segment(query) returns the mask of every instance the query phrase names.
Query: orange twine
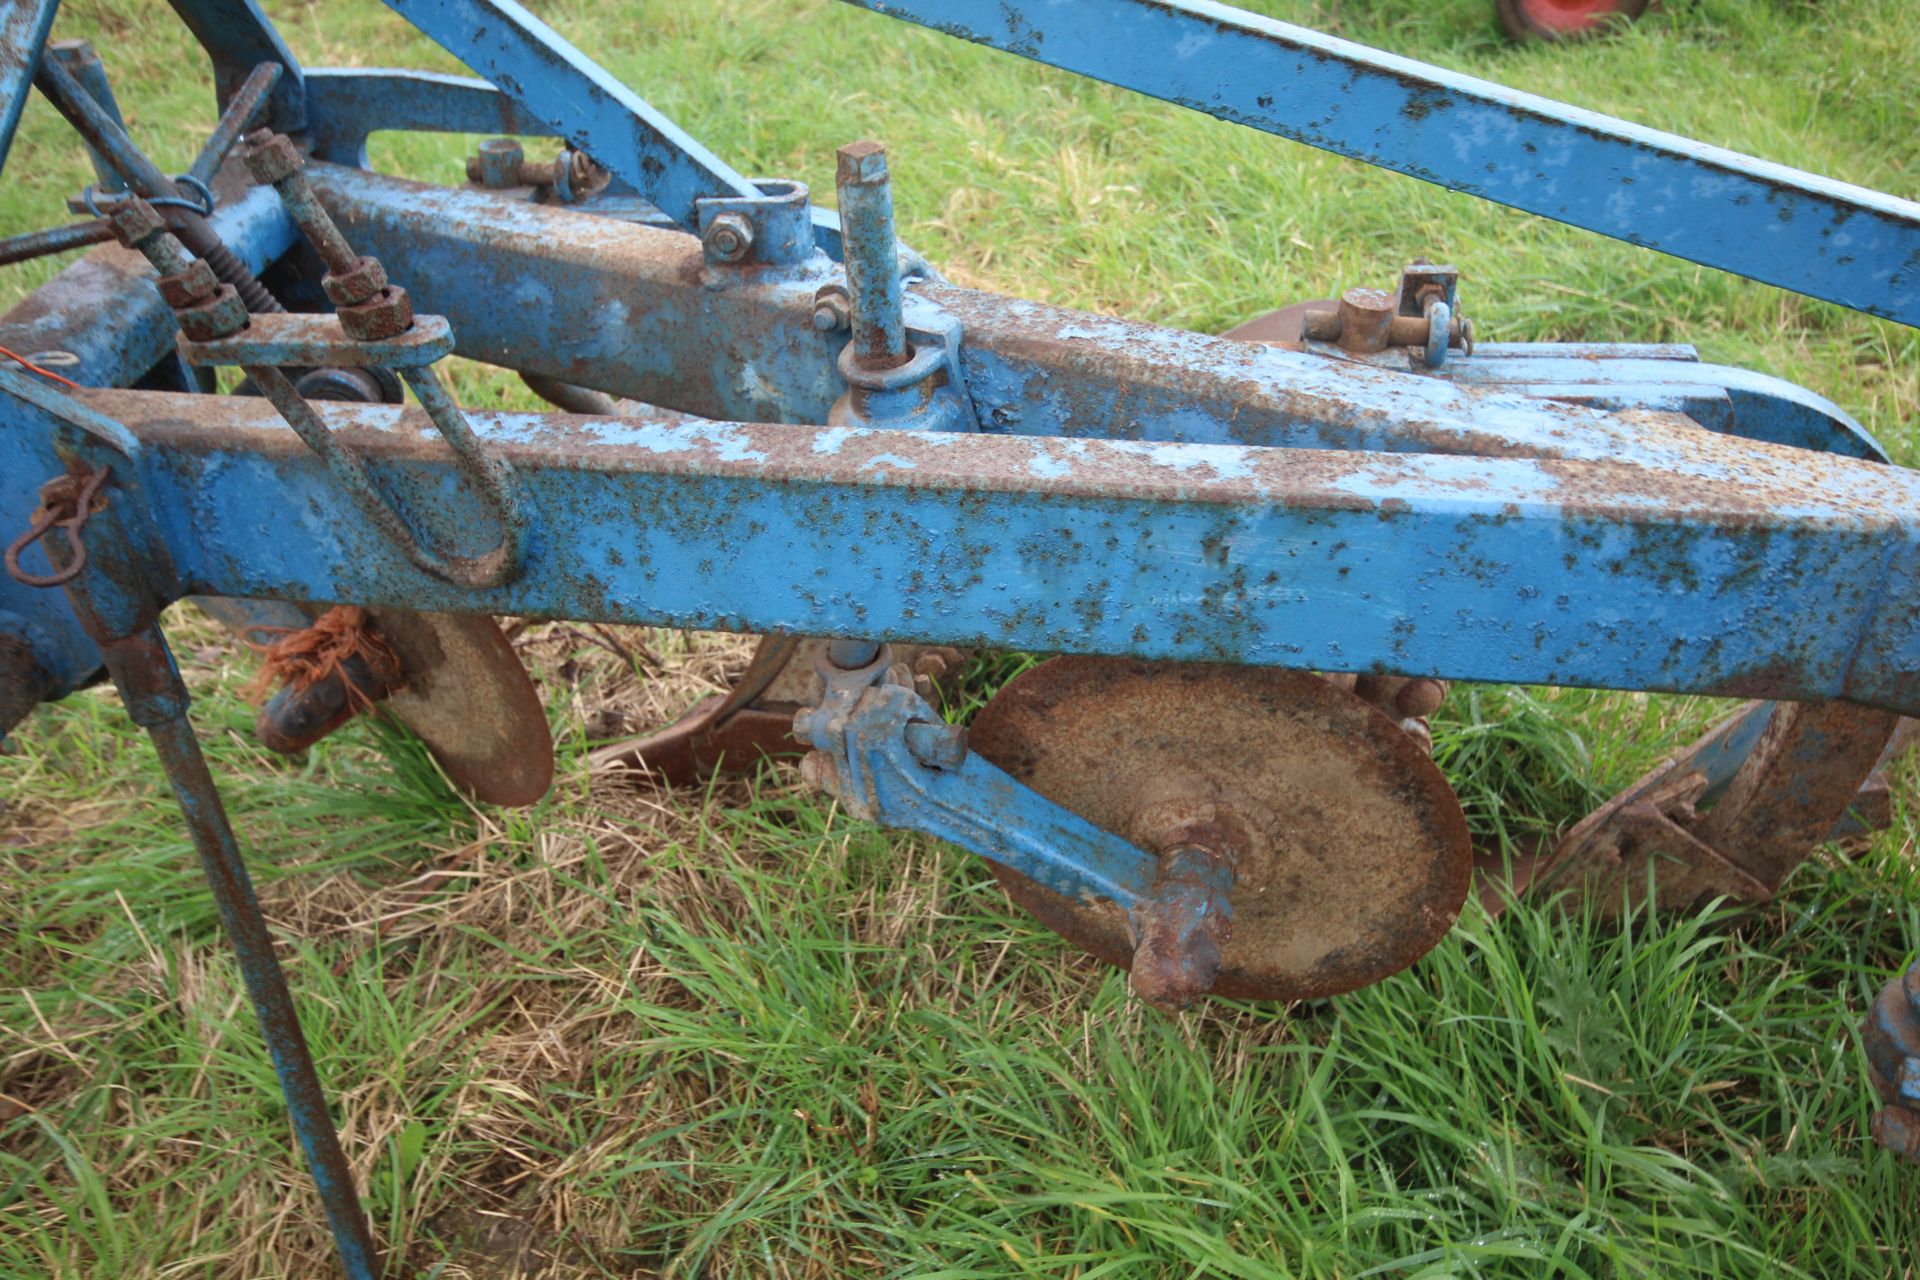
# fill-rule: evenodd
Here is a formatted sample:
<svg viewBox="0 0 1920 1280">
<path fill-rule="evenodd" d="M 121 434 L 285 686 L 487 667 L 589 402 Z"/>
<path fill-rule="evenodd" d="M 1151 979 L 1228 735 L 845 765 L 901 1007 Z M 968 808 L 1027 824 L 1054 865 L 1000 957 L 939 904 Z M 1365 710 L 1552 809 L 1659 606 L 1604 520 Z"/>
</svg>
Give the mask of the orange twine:
<svg viewBox="0 0 1920 1280">
<path fill-rule="evenodd" d="M 378 683 L 391 691 L 404 685 L 404 665 L 388 641 L 377 632 L 366 609 L 342 604 L 331 608 L 305 629 L 256 628 L 261 634 L 277 634 L 280 638 L 266 644 L 245 640 L 249 647 L 263 654 L 263 664 L 246 691 L 255 702 L 263 701 L 282 682 L 302 693 L 321 680 L 340 675 L 350 701 L 363 711 L 373 702 L 343 667 L 350 660 L 358 657 Z"/>
<path fill-rule="evenodd" d="M 11 359 L 34 373 L 77 390 L 81 388 L 79 384 L 39 365 L 7 348 L 0 346 L 0 355 Z"/>
</svg>

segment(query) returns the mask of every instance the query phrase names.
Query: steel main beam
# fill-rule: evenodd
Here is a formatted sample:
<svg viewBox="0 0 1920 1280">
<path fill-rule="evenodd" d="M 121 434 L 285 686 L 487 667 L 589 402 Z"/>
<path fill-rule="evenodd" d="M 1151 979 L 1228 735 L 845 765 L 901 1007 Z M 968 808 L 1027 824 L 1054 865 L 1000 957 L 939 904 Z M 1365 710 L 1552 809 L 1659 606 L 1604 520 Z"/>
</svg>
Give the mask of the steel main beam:
<svg viewBox="0 0 1920 1280">
<path fill-rule="evenodd" d="M 317 193 L 362 249 L 390 263 L 422 309 L 450 317 L 461 354 L 707 417 L 735 420 L 822 421 L 845 385 L 833 366 L 847 336 L 814 328 L 814 289 L 838 278 L 825 258 L 776 274 L 708 268 L 693 236 L 640 227 L 482 191 L 451 191 L 327 164 L 308 169 Z M 1615 414 L 1312 354 L 1109 318 L 953 286 L 916 284 L 908 289 L 907 324 L 930 330 L 956 326 L 963 335 L 959 366 L 979 421 L 992 432 L 1320 448 L 1634 459 L 1685 466 L 1686 447 L 1664 444 L 1666 415 Z M 1838 410 L 1825 433 L 1801 422 L 1800 439 L 1845 444 L 1857 427 Z"/>
<path fill-rule="evenodd" d="M 1668 134 L 1204 0 L 1106 0 L 1099 4 L 1037 3 L 1033 0 L 847 0 L 863 7 L 1476 196 L 1911 325 L 1920 325 L 1920 204 Z"/>
<path fill-rule="evenodd" d="M 494 589 L 464 590 L 424 575 L 362 518 L 300 441 L 257 400 L 89 390 L 83 403 L 125 424 L 143 445 L 133 472 L 175 565 L 169 591 L 737 630 L 856 635 L 971 645 L 1807 700 L 1840 697 L 1920 713 L 1920 476 L 1898 469 L 1696 433 L 1686 476 L 1624 462 L 1377 454 L 514 414 L 473 414 L 474 429 L 516 469 L 533 522 L 523 577 Z M 438 545 L 481 550 L 498 539 L 420 414 L 391 406 L 315 406 Z"/>
</svg>

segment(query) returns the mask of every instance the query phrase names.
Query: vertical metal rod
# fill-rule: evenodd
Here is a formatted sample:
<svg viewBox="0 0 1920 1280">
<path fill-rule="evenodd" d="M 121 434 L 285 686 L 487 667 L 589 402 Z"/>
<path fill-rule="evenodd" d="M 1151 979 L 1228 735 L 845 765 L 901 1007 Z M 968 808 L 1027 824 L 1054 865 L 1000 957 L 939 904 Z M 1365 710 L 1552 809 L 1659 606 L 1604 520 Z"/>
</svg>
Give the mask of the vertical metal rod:
<svg viewBox="0 0 1920 1280">
<path fill-rule="evenodd" d="M 874 369 L 888 369 L 904 363 L 909 357 L 902 319 L 902 296 L 889 173 L 884 146 L 874 141 L 859 141 L 838 149 L 836 181 L 850 303 L 853 350 L 860 365 Z"/>
<path fill-rule="evenodd" d="M 51 42 L 46 53 L 63 67 L 114 122 L 124 127 L 124 118 L 105 73 L 104 66 L 89 41 L 77 39 Z M 128 188 L 113 165 L 103 153 L 89 145 L 89 153 L 99 186 L 105 192 L 122 192 Z"/>
<path fill-rule="evenodd" d="M 344 1155 L 269 932 L 221 800 L 186 714 L 189 696 L 158 625 L 150 622 L 125 638 L 101 643 L 106 664 L 134 720 L 146 729 L 166 771 L 240 965 L 241 973 L 348 1280 L 377 1280 L 380 1268 L 349 1165 Z M 83 576 L 68 590 L 84 598 Z M 93 615 L 82 599 L 74 601 L 82 617 Z"/>
</svg>

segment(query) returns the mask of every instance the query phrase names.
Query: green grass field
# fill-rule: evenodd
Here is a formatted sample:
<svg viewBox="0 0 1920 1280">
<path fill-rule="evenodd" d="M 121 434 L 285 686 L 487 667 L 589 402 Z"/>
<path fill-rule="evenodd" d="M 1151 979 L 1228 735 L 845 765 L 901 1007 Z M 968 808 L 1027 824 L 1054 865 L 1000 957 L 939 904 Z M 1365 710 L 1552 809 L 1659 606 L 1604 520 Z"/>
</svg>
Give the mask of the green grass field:
<svg viewBox="0 0 1920 1280">
<path fill-rule="evenodd" d="M 288 762 L 256 745 L 244 690 L 255 660 L 183 609 L 168 624 L 379 1233 L 419 1276 L 924 1277 L 1910 1277 L 1920 1270 L 1920 1172 L 1872 1147 L 1857 1025 L 1869 996 L 1920 944 L 1912 814 L 1867 845 L 1825 851 L 1763 912 L 1639 920 L 1623 933 L 1523 903 L 1494 920 L 1473 907 L 1432 955 L 1379 987 L 1301 1009 L 1212 1002 L 1176 1019 L 1142 1010 L 1124 984 L 1010 909 L 980 863 L 950 847 L 853 822 L 785 771 L 681 794 L 588 778 L 589 735 L 640 731 L 713 689 L 746 654 L 739 639 L 530 627 L 519 638 L 553 716 L 560 781 L 532 811 L 475 811 L 449 792 L 415 742 L 369 721 Z M 1386 284 L 1411 256 L 1457 261 L 1483 338 L 1693 341 L 1706 358 L 1793 378 L 1842 403 L 1907 464 L 1920 463 L 1920 340 L 1913 331 L 1641 252 L 825 2 L 631 3 L 540 4 L 542 15 L 744 171 L 802 179 L 830 201 L 834 147 L 870 135 L 891 144 L 902 234 L 961 283 L 1207 331 L 1354 283 Z M 0 1115 L 0 1278 L 327 1276 L 330 1250 L 233 965 L 152 755 L 104 691 L 41 710 L 0 753 Z M 1264 11 L 1551 96 L 1905 196 L 1920 188 L 1920 7 L 1898 0 L 1682 0 L 1621 38 L 1572 49 L 1515 49 L 1499 39 L 1487 0 L 1267 0 Z M 1712 702 L 1630 695 L 1456 687 L 1437 728 L 1438 754 L 1482 838 L 1530 841 L 1565 826 L 1712 718 Z M 159 0 L 68 0 L 55 33 L 96 42 L 136 135 L 170 171 L 188 162 L 210 117 L 204 68 Z M 306 63 L 456 67 L 374 3 L 269 4 Z M 51 223 L 88 171 L 76 140 L 34 101 L 0 192 L 0 234 Z M 453 182 L 472 138 L 380 138 L 380 167 Z M 465 365 L 457 381 L 470 403 L 531 403 L 500 373 Z M 0 272 L 0 303 L 12 304 L 59 262 Z M 1000 660 L 972 672 L 974 698 L 1011 668 Z"/>
</svg>

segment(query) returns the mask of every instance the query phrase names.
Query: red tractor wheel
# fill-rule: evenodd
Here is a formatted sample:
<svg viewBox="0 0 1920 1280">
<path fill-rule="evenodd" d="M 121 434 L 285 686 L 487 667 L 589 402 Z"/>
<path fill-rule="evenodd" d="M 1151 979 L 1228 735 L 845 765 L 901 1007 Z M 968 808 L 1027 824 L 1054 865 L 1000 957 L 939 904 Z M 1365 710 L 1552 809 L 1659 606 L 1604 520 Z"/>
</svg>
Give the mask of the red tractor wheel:
<svg viewBox="0 0 1920 1280">
<path fill-rule="evenodd" d="M 1651 0 L 1494 0 L 1497 13 L 1506 30 L 1516 39 L 1566 40 L 1583 38 L 1600 33 L 1618 22 L 1638 18 L 1648 9 Z"/>
</svg>

